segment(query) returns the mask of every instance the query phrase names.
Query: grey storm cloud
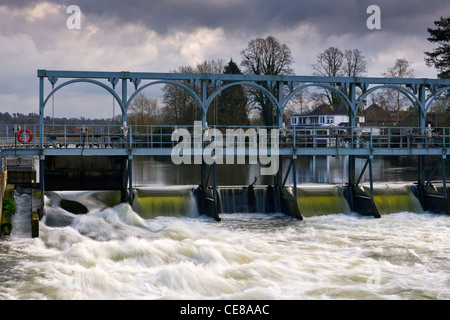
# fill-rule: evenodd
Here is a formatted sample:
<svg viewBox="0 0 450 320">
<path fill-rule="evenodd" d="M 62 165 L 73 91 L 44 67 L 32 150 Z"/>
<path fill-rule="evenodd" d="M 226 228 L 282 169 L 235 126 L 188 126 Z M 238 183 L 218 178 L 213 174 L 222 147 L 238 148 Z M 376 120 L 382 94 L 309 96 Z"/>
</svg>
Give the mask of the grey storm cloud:
<svg viewBox="0 0 450 320">
<path fill-rule="evenodd" d="M 414 33 L 421 32 L 426 33 L 426 27 L 440 16 L 450 13 L 450 4 L 448 0 L 419 0 L 401 1 L 379 0 L 337 0 L 333 1 L 325 0 L 176 0 L 131 0 L 127 1 L 119 0 L 98 1 L 84 0 L 48 0 L 61 5 L 78 5 L 85 16 L 115 19 L 119 23 L 139 22 L 160 34 L 166 34 L 174 30 L 188 30 L 199 27 L 214 28 L 222 28 L 228 32 L 249 32 L 261 34 L 265 33 L 269 30 L 283 31 L 301 24 L 307 24 L 314 25 L 321 33 L 330 35 L 341 34 L 360 34 L 367 32 L 366 23 L 368 16 L 366 10 L 369 5 L 377 5 L 381 8 L 382 16 L 382 27 L 392 32 L 403 33 Z M 12 1 L 1 0 L 0 4 L 5 4 L 13 7 L 28 6 L 37 1 L 16 0 Z"/>
<path fill-rule="evenodd" d="M 427 41 L 427 28 L 433 27 L 433 22 L 450 14 L 450 1 L 446 0 L 333 0 L 137 0 L 0 0 L 0 52 L 2 70 L 11 75 L 0 82 L 0 109 L 15 113 L 19 106 L 31 112 L 36 112 L 36 69 L 101 70 L 120 70 L 166 72 L 184 65 L 193 65 L 206 59 L 221 58 L 239 60 L 241 50 L 245 49 L 248 42 L 256 37 L 274 36 L 291 48 L 294 56 L 296 74 L 310 75 L 317 54 L 330 46 L 338 46 L 341 50 L 359 48 L 368 60 L 368 76 L 379 76 L 398 58 L 405 58 L 413 62 L 416 76 L 425 77 L 435 77 L 435 70 L 425 66 L 423 52 L 433 47 Z M 83 91 L 87 95 L 81 96 L 67 91 L 67 95 L 58 95 L 58 105 L 66 105 L 64 110 L 77 110 L 83 106 L 85 115 L 95 112 L 94 99 L 99 106 L 105 104 L 103 96 L 81 86 L 73 89 Z M 69 15 L 65 9 L 71 5 L 79 5 L 82 15 L 82 30 L 72 31 L 65 26 Z M 381 30 L 369 30 L 365 24 L 369 15 L 366 11 L 370 5 L 378 5 L 381 10 Z"/>
</svg>

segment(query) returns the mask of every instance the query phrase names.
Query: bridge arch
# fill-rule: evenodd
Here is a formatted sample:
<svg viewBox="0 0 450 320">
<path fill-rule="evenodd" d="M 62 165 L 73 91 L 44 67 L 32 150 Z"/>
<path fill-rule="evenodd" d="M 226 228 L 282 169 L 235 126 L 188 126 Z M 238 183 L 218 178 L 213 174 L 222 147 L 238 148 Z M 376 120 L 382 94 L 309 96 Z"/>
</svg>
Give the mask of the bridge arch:
<svg viewBox="0 0 450 320">
<path fill-rule="evenodd" d="M 127 111 L 132 102 L 137 95 L 145 89 L 151 86 L 159 84 L 171 84 L 179 87 L 187 91 L 192 97 L 196 102 L 201 112 L 202 112 L 203 105 L 202 102 L 198 96 L 192 89 L 185 85 L 179 82 L 170 80 L 159 80 L 144 85 L 137 89 L 130 97 L 125 103 L 125 110 Z"/>
<path fill-rule="evenodd" d="M 312 86 L 320 87 L 331 90 L 337 94 L 345 101 L 347 106 L 347 111 L 349 107 L 350 108 L 353 108 L 351 101 L 349 99 L 342 91 L 331 85 L 322 83 L 310 83 L 301 86 L 293 90 L 286 98 L 283 103 L 282 107 L 283 113 L 288 103 L 295 95 L 295 94 L 309 87 L 314 87 Z"/>
<path fill-rule="evenodd" d="M 394 89 L 398 91 L 408 98 L 408 99 L 416 110 L 416 111 L 420 111 L 417 108 L 416 104 L 417 104 L 423 108 L 423 107 L 420 101 L 412 92 L 405 88 L 397 85 L 384 84 L 386 85 L 382 85 L 374 87 L 368 90 L 360 96 L 358 98 L 358 102 L 356 106 L 357 111 L 367 96 L 377 90 L 385 88 L 390 88 Z"/>
<path fill-rule="evenodd" d="M 276 111 L 277 109 L 282 113 L 281 107 L 276 99 L 271 92 L 262 86 L 257 84 L 257 83 L 246 81 L 236 81 L 238 82 L 233 82 L 223 86 L 218 89 L 213 93 L 210 96 L 207 100 L 204 107 L 205 109 L 205 113 L 207 112 L 211 104 L 216 97 L 223 91 L 233 86 L 242 85 L 247 85 L 255 88 L 263 92 L 271 102 L 272 104 L 275 108 Z"/>
<path fill-rule="evenodd" d="M 42 106 L 40 106 L 41 110 L 39 111 L 43 114 L 44 109 L 47 103 L 52 96 L 58 91 L 64 87 L 71 84 L 76 83 L 91 83 L 99 86 L 103 88 L 109 92 L 119 104 L 120 107 L 122 111 L 122 114 L 124 114 L 124 104 L 123 104 L 121 99 L 114 90 L 107 85 L 99 81 L 91 79 L 73 79 L 75 80 L 70 80 L 58 86 L 51 91 L 43 102 Z"/>
<path fill-rule="evenodd" d="M 434 95 L 433 95 L 429 97 L 428 98 L 426 102 L 426 109 L 424 109 L 428 112 L 429 109 L 434 100 L 446 91 L 449 91 L 450 93 L 450 86 L 439 89 Z"/>
</svg>

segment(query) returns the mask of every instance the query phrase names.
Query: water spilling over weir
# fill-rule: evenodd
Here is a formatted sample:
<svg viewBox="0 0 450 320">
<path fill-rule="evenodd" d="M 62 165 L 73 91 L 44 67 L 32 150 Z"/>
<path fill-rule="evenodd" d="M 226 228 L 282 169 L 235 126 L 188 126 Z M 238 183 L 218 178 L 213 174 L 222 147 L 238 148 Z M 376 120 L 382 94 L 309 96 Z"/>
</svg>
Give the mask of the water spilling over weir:
<svg viewBox="0 0 450 320">
<path fill-rule="evenodd" d="M 330 185 L 308 184 L 298 188 L 298 196 L 297 201 L 300 211 L 304 217 L 308 217 L 336 213 L 343 213 L 350 214 L 351 210 L 349 205 L 343 194 L 343 186 L 339 185 Z"/>
<path fill-rule="evenodd" d="M 136 188 L 134 193 L 135 197 L 132 204 L 133 210 L 139 214 L 142 217 L 147 219 L 156 217 L 161 215 L 168 216 L 182 216 L 195 217 L 199 215 L 199 212 L 194 198 L 192 192 L 192 186 L 188 186 L 166 187 L 163 186 L 159 187 L 146 187 Z"/>
<path fill-rule="evenodd" d="M 143 186 L 134 188 L 134 199 L 132 203 L 133 210 L 146 220 L 160 216 L 181 217 L 197 217 L 201 215 L 199 200 L 195 195 L 196 186 L 187 185 L 185 186 Z M 216 207 L 218 215 L 238 213 L 251 214 L 266 214 L 283 212 L 281 193 L 293 195 L 293 186 L 287 186 L 282 191 L 271 186 L 222 186 L 217 188 L 217 200 Z M 351 214 L 352 210 L 346 197 L 348 186 L 336 184 L 306 184 L 297 187 L 297 205 L 302 218 L 334 214 Z M 72 191 L 68 192 L 46 192 L 46 213 L 52 208 L 59 207 L 72 214 L 85 214 L 121 204 L 119 191 Z M 424 213 L 419 201 L 414 192 L 415 185 L 404 183 L 379 183 L 374 186 L 374 204 L 378 213 L 382 215 L 391 213 L 406 212 Z M 369 191 L 367 186 L 363 186 L 359 189 L 369 198 Z M 86 211 L 80 210 L 84 206 Z"/>
</svg>

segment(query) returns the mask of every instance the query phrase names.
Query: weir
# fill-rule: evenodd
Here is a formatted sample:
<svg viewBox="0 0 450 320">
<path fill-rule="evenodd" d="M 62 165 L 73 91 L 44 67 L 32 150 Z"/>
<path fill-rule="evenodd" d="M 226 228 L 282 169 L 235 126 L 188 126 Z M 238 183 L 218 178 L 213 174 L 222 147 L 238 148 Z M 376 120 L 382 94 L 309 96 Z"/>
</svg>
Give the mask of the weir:
<svg viewBox="0 0 450 320">
<path fill-rule="evenodd" d="M 297 201 L 300 211 L 304 217 L 308 217 L 331 214 L 341 213 L 350 214 L 352 211 L 346 198 L 343 191 L 346 186 L 340 185 L 316 184 L 306 184 L 298 187 L 297 192 L 298 196 Z"/>
<path fill-rule="evenodd" d="M 374 203 L 380 215 L 388 214 L 390 213 L 407 212 L 422 213 L 424 210 L 421 205 L 419 199 L 415 195 L 413 191 L 414 185 L 402 183 L 379 183 L 374 186 Z M 367 187 L 365 187 L 366 193 L 369 192 Z"/>
<path fill-rule="evenodd" d="M 132 206 L 133 210 L 145 219 L 155 218 L 160 216 L 197 218 L 202 215 L 195 194 L 195 186 L 187 185 L 185 186 L 143 186 L 134 188 L 134 196 Z M 218 188 L 217 212 L 219 219 L 221 214 L 269 214 L 282 212 L 281 196 L 275 192 L 273 186 L 254 186 L 254 193 L 246 186 L 223 186 Z M 297 205 L 302 214 L 299 219 L 323 215 L 336 214 L 351 214 L 352 212 L 345 196 L 346 186 L 341 184 L 306 184 L 297 188 Z M 46 194 L 48 205 L 52 207 L 61 208 L 72 214 L 87 214 L 121 204 L 120 191 L 67 191 L 63 192 L 49 191 Z M 415 185 L 403 183 L 377 183 L 374 187 L 374 204 L 380 215 L 402 212 L 412 212 L 418 213 L 425 212 L 414 192 Z M 361 186 L 361 192 L 370 193 L 368 186 Z M 289 186 L 283 189 L 293 195 L 293 188 Z"/>
<path fill-rule="evenodd" d="M 264 212 L 281 212 L 300 219 L 315 212 L 327 212 L 331 206 L 336 206 L 338 211 L 357 212 L 363 215 L 378 217 L 389 210 L 391 194 L 384 195 L 377 191 L 372 174 L 372 162 L 375 157 L 392 156 L 407 156 L 417 158 L 417 180 L 410 192 L 396 194 L 395 198 L 410 199 L 414 195 L 424 210 L 449 214 L 448 191 L 444 164 L 450 152 L 450 128 L 426 127 L 426 116 L 434 100 L 450 90 L 450 79 L 286 76 L 163 73 L 38 70 L 39 88 L 39 124 L 11 124 L 0 126 L 0 158 L 17 157 L 38 157 L 39 163 L 38 186 L 42 203 L 48 190 L 108 190 L 120 191 L 122 202 L 126 201 L 145 213 L 169 207 L 172 214 L 182 211 L 190 212 L 194 202 L 199 213 L 220 220 L 220 213 L 234 210 L 263 211 L 262 201 L 265 197 Z M 109 93 L 120 108 L 122 119 L 120 125 L 50 125 L 45 123 L 44 110 L 56 92 L 74 83 L 88 83 L 99 87 Z M 174 85 L 186 91 L 197 105 L 200 117 L 194 125 L 128 125 L 127 114 L 131 103 L 143 90 L 157 84 Z M 213 100 L 231 86 L 249 86 L 263 93 L 273 105 L 275 117 L 273 126 L 247 127 L 208 126 L 206 117 Z M 180 157 L 200 159 L 201 169 L 198 186 L 190 188 L 190 192 L 173 195 L 174 190 L 154 190 L 136 189 L 133 183 L 133 157 L 138 156 L 174 156 L 174 149 Z M 348 115 L 348 123 L 341 125 L 286 126 L 283 122 L 284 111 L 296 94 L 309 87 L 317 87 L 331 91 L 343 101 Z M 356 116 L 367 97 L 375 91 L 386 88 L 397 90 L 408 99 L 418 118 L 417 125 L 404 128 L 393 126 L 361 127 L 357 125 Z M 348 158 L 346 182 L 341 186 L 327 190 L 307 190 L 297 183 L 296 160 L 304 156 L 344 156 Z M 269 185 L 259 186 L 255 184 L 229 189 L 217 185 L 216 160 L 222 158 L 228 159 L 239 155 L 261 162 L 272 181 Z M 425 161 L 433 157 L 441 168 L 441 177 L 431 183 L 437 169 L 429 177 L 425 177 Z M 366 159 L 362 172 L 357 172 L 355 164 L 358 158 Z M 176 130 L 183 130 L 186 140 L 181 141 L 171 134 Z M 213 140 L 210 132 L 233 133 L 230 141 L 226 135 L 215 135 Z M 366 171 L 369 175 L 369 183 L 362 184 L 362 178 Z M 198 131 L 202 137 L 186 138 Z M 221 138 L 227 142 L 226 149 L 220 145 Z M 283 159 L 289 159 L 287 168 L 283 168 Z M 132 83 L 135 91 L 129 92 L 128 83 Z M 51 87 L 46 89 L 44 80 L 49 80 Z M 251 141 L 248 136 L 252 132 L 257 134 Z M 293 185 L 285 184 L 292 175 Z M 119 94 L 115 91 L 118 84 L 121 88 Z M 279 166 L 272 166 L 277 158 Z"/>
<path fill-rule="evenodd" d="M 199 211 L 193 192 L 193 186 L 171 186 L 173 187 L 163 186 L 156 187 L 141 187 L 135 188 L 134 195 L 134 199 L 132 205 L 134 211 L 144 218 L 154 218 L 158 216 L 180 216 L 195 217 L 199 216 Z"/>
<path fill-rule="evenodd" d="M 218 209 L 219 213 L 273 213 L 282 212 L 281 199 L 281 195 L 276 189 L 271 186 L 256 186 L 252 187 L 246 186 L 220 186 L 218 189 Z"/>
</svg>

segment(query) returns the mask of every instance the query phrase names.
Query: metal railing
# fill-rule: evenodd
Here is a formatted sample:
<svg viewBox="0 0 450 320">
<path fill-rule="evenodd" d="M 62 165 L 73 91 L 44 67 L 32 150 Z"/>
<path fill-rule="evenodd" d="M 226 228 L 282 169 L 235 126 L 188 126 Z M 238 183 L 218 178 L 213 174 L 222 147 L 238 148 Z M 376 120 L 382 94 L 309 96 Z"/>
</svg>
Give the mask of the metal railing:
<svg viewBox="0 0 450 320">
<path fill-rule="evenodd" d="M 368 148 L 372 149 L 381 148 L 391 149 L 396 148 L 410 149 L 419 148 L 450 148 L 450 128 L 441 128 L 381 127 L 356 127 L 351 130 L 347 127 L 327 126 L 288 126 L 280 129 L 276 127 L 212 126 L 203 129 L 192 125 L 188 126 L 162 125 L 131 125 L 126 127 L 118 125 L 48 125 L 44 127 L 42 146 L 46 148 L 99 148 L 103 149 L 118 148 L 173 148 L 182 140 L 181 135 L 190 134 L 189 140 L 192 146 L 203 138 L 206 145 L 215 140 L 217 144 L 221 139 L 224 147 L 232 141 L 234 146 L 247 148 L 251 146 L 258 146 L 263 142 L 269 147 L 272 142 L 278 143 L 279 148 L 297 149 L 302 148 Z M 0 149 L 40 148 L 40 125 L 0 125 Z M 180 132 L 178 139 L 173 138 L 173 132 L 178 129 L 185 129 Z M 271 134 L 276 129 L 280 130 L 275 142 Z M 267 134 L 263 137 L 263 128 Z"/>
<path fill-rule="evenodd" d="M 347 127 L 327 127 L 323 126 L 309 127 L 296 126 L 286 128 L 285 138 L 282 143 L 282 147 L 301 148 L 364 148 L 373 149 L 382 148 L 393 149 L 442 148 L 446 148 L 450 147 L 450 128 L 430 128 L 396 127 L 356 127 L 351 130 Z"/>
</svg>

